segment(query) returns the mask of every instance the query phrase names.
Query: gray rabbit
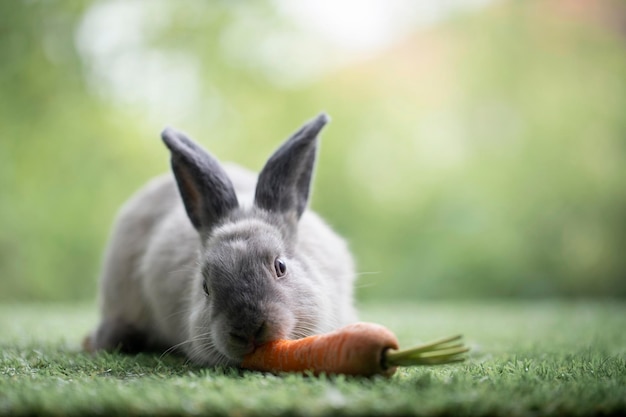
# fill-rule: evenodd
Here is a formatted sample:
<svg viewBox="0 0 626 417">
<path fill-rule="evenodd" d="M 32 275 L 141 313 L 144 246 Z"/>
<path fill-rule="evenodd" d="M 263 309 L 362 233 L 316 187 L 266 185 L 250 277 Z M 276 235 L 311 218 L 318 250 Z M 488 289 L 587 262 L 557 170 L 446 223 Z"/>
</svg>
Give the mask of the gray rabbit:
<svg viewBox="0 0 626 417">
<path fill-rule="evenodd" d="M 162 132 L 162 139 L 170 151 L 173 176 L 168 174 L 152 180 L 123 206 L 118 216 L 105 257 L 100 283 L 101 323 L 85 341 L 85 348 L 92 351 L 119 349 L 124 352 L 178 350 L 195 363 L 208 366 L 240 364 L 243 356 L 265 342 L 279 338 L 294 339 L 328 331 L 356 320 L 353 299 L 354 265 L 346 243 L 315 214 L 306 209 L 317 150 L 317 135 L 328 121 L 326 114 L 320 114 L 290 137 L 269 159 L 258 176 L 236 165 L 223 165 L 185 135 L 169 127 Z"/>
</svg>

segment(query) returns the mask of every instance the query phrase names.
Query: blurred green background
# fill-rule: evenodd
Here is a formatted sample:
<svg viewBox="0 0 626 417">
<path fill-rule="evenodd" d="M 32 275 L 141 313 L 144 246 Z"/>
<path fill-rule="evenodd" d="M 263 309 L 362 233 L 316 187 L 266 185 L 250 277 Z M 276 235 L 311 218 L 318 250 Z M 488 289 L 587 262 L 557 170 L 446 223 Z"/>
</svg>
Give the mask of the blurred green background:
<svg viewBox="0 0 626 417">
<path fill-rule="evenodd" d="M 173 125 L 190 134 L 221 160 L 233 160 L 258 171 L 275 147 L 302 123 L 324 109 L 334 119 L 323 134 L 311 205 L 349 241 L 359 264 L 358 296 L 360 300 L 401 298 L 564 297 L 626 296 L 626 3 L 620 1 L 346 1 L 95 1 L 0 1 L 0 300 L 93 300 L 101 256 L 117 207 L 149 178 L 168 169 L 168 155 L 158 136 L 164 125 Z"/>
</svg>

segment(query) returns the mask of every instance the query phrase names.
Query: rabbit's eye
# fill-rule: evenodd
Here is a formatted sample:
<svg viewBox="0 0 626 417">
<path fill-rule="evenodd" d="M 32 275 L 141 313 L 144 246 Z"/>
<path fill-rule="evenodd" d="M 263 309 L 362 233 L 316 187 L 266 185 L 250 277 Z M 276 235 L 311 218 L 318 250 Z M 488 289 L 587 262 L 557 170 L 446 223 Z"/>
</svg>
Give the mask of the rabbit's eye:
<svg viewBox="0 0 626 417">
<path fill-rule="evenodd" d="M 203 280 L 203 290 L 206 296 L 209 296 L 209 292 L 207 282 L 206 280 Z"/>
<path fill-rule="evenodd" d="M 282 259 L 277 257 L 274 262 L 274 267 L 276 275 L 278 278 L 282 277 L 286 274 L 286 270 L 287 268 L 286 264 Z"/>
</svg>

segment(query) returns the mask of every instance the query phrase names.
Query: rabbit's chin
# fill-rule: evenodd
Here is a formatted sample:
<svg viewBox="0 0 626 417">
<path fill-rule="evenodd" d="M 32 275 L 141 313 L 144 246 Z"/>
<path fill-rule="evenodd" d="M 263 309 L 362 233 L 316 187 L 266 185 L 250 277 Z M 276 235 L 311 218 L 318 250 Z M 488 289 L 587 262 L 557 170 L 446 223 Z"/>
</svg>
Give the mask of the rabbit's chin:
<svg viewBox="0 0 626 417">
<path fill-rule="evenodd" d="M 246 348 L 236 347 L 221 347 L 222 344 L 216 342 L 216 348 L 221 355 L 227 360 L 230 365 L 235 364 L 239 364 L 242 362 L 245 355 L 252 352 L 254 349 L 254 345 Z"/>
<path fill-rule="evenodd" d="M 225 353 L 219 352 L 219 355 L 221 355 L 221 359 L 218 365 L 235 367 L 240 366 L 243 360 L 244 356 L 243 354 L 238 354 L 234 352 L 229 352 Z"/>
<path fill-rule="evenodd" d="M 215 344 L 207 344 L 205 345 L 199 345 L 193 346 L 187 354 L 191 361 L 197 365 L 213 367 L 214 366 L 240 366 L 244 356 L 238 357 L 229 352 L 223 352 L 216 348 Z"/>
</svg>

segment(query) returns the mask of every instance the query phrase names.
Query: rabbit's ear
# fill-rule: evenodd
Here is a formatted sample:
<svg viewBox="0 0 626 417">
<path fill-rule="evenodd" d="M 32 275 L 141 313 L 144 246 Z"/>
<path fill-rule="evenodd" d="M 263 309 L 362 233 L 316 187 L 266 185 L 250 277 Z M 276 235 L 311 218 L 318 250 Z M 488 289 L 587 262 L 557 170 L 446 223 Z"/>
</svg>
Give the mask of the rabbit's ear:
<svg viewBox="0 0 626 417">
<path fill-rule="evenodd" d="M 194 227 L 199 231 L 208 230 L 215 222 L 223 217 L 230 211 L 238 207 L 237 197 L 232 182 L 217 160 L 197 144 L 182 133 L 172 128 L 166 128 L 161 135 L 162 139 L 171 152 L 171 164 L 186 211 Z"/>
<path fill-rule="evenodd" d="M 294 212 L 298 219 L 306 208 L 316 155 L 318 133 L 326 124 L 329 120 L 328 116 L 322 113 L 302 127 L 285 142 L 269 159 L 259 175 L 255 195 L 255 204 L 259 207 L 268 211 L 284 213 Z"/>
</svg>

